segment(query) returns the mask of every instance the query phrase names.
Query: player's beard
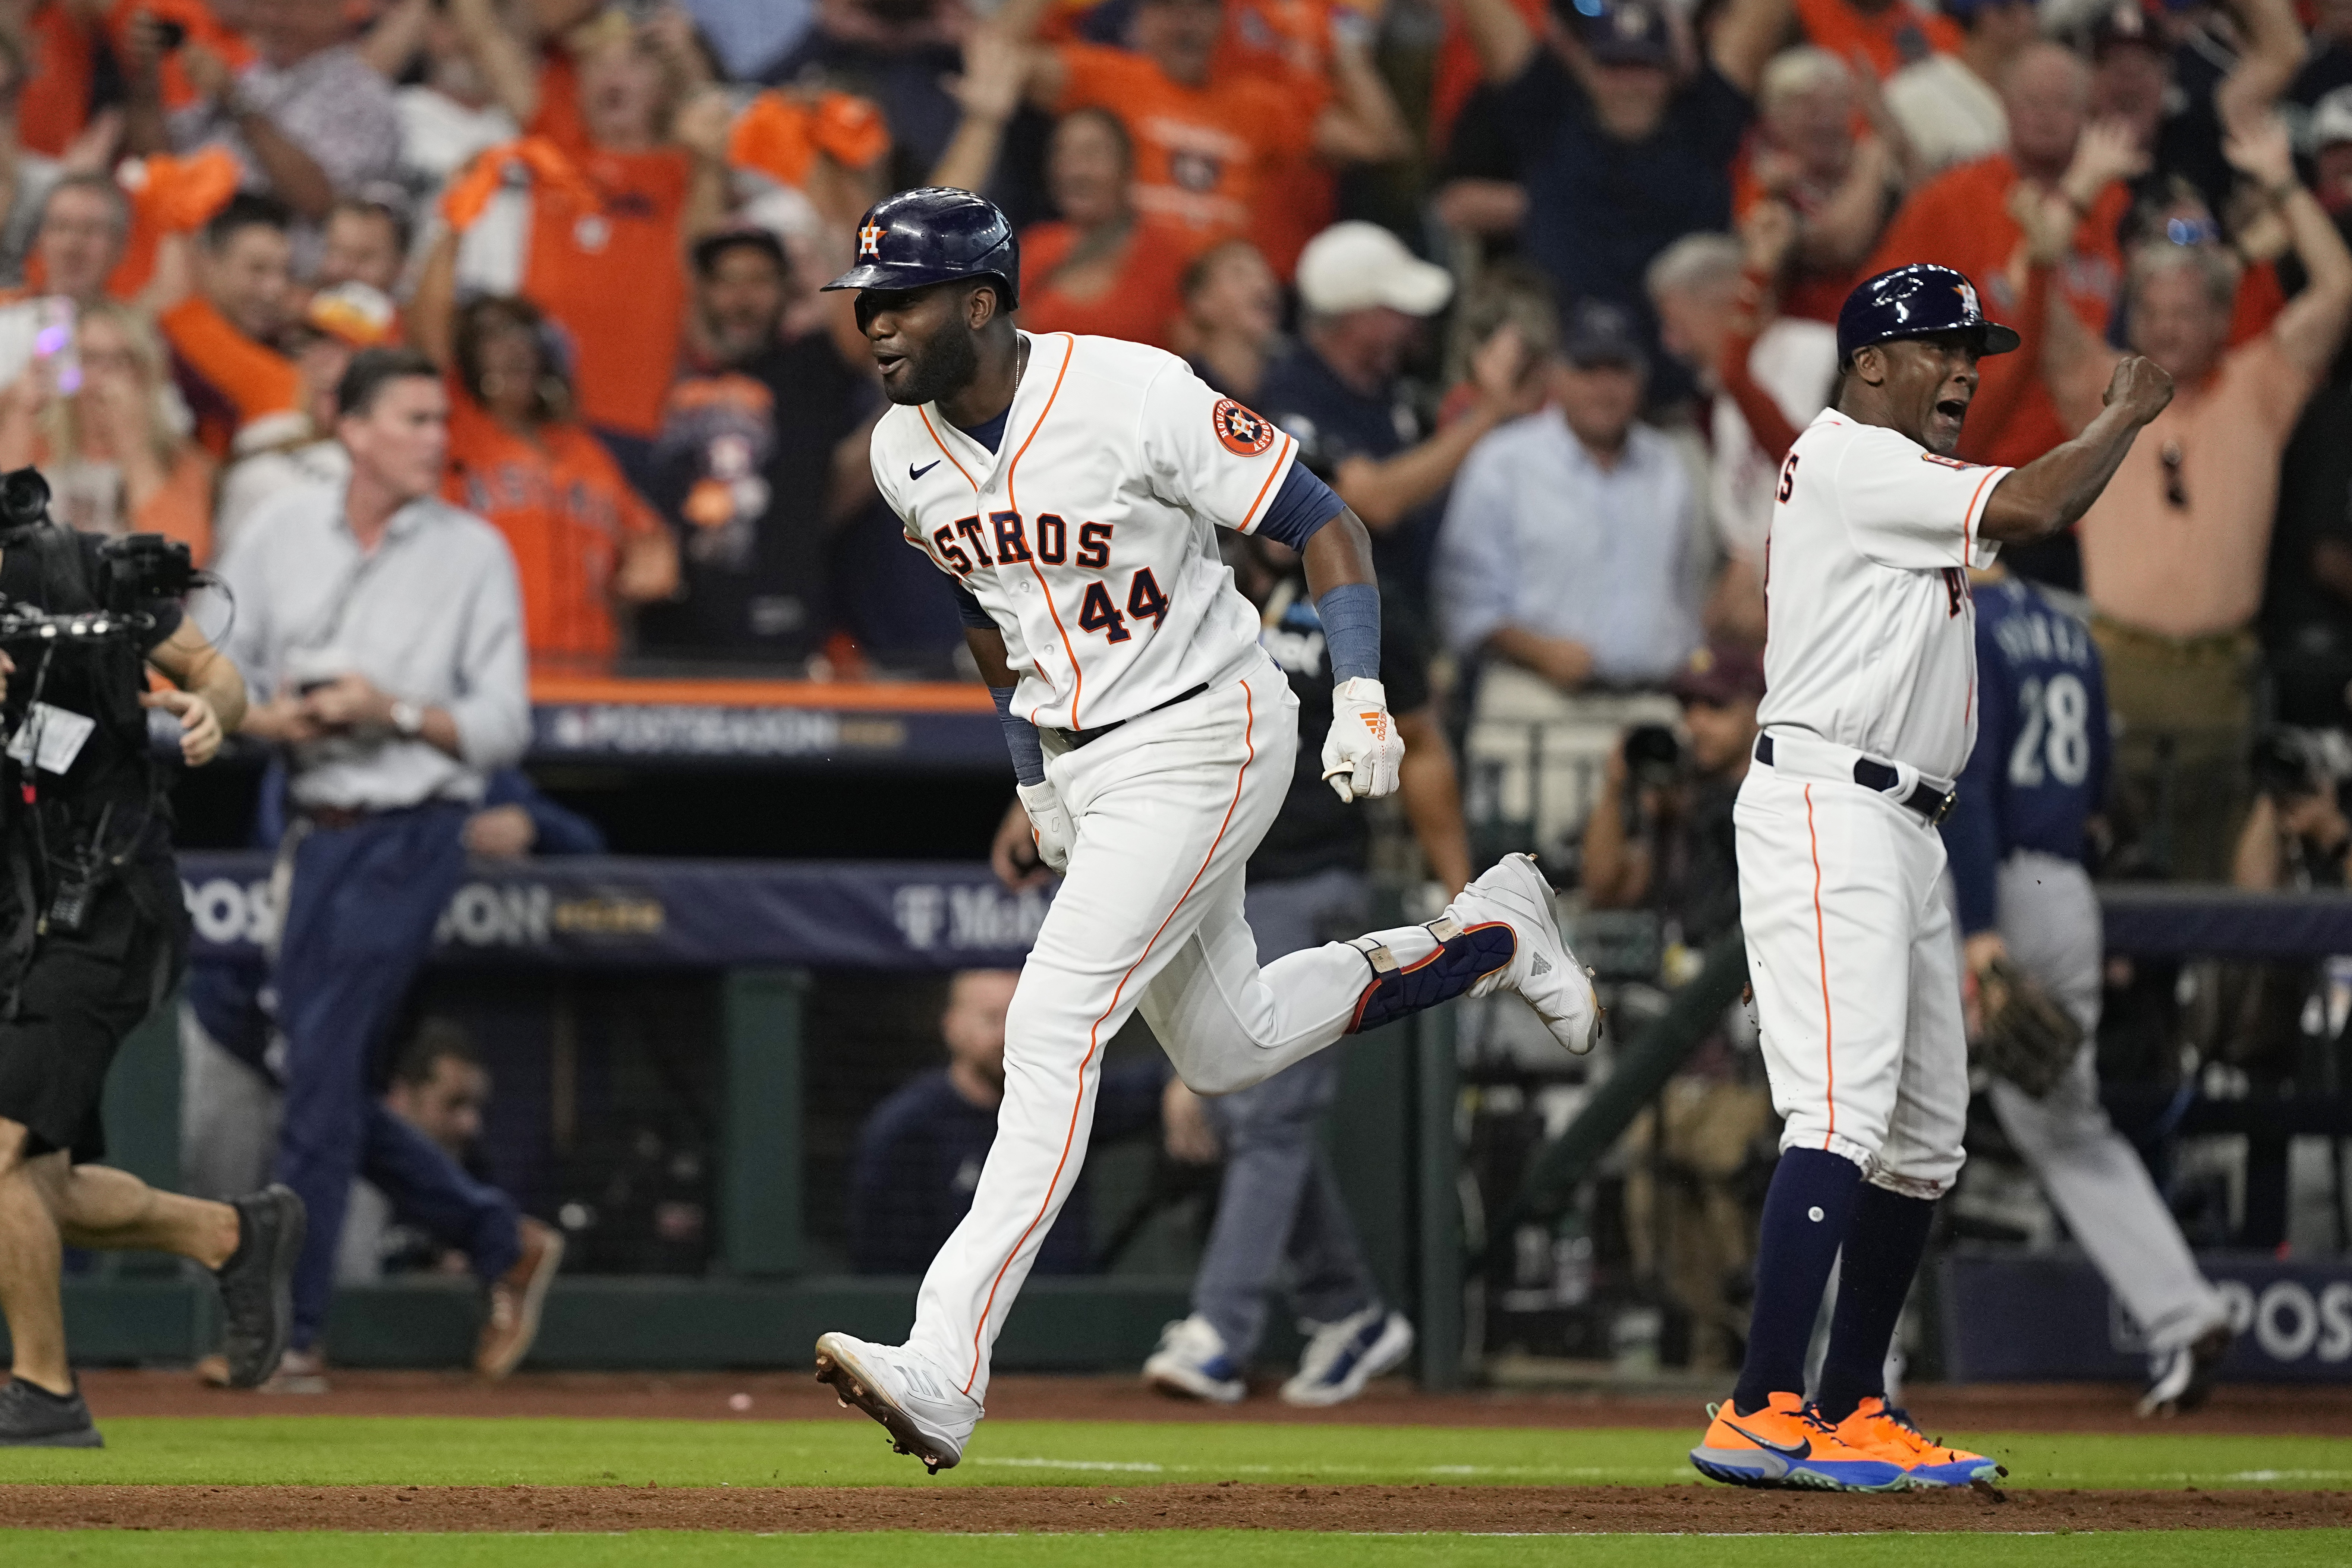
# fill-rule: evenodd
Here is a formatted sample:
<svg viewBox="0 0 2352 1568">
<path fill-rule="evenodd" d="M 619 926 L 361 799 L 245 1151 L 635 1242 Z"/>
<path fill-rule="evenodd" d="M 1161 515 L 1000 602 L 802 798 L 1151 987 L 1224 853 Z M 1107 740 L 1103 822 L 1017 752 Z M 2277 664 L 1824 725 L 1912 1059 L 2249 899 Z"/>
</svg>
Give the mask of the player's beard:
<svg viewBox="0 0 2352 1568">
<path fill-rule="evenodd" d="M 897 385 L 887 388 L 889 395 L 898 404 L 925 405 L 958 392 L 971 382 L 978 373 L 979 362 L 976 336 L 966 324 L 957 320 L 945 327 L 919 355 L 910 355 Z"/>
</svg>

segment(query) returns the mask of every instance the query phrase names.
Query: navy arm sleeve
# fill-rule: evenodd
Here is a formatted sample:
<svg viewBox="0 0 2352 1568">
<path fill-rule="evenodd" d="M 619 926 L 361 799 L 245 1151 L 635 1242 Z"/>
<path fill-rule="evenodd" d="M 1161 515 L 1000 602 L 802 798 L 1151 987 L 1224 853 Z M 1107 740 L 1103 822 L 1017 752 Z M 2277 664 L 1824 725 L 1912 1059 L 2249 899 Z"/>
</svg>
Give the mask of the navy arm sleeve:
<svg viewBox="0 0 2352 1568">
<path fill-rule="evenodd" d="M 1255 534 L 1297 549 L 1303 549 L 1308 538 L 1345 508 L 1337 495 L 1301 461 L 1295 460 Z"/>
</svg>

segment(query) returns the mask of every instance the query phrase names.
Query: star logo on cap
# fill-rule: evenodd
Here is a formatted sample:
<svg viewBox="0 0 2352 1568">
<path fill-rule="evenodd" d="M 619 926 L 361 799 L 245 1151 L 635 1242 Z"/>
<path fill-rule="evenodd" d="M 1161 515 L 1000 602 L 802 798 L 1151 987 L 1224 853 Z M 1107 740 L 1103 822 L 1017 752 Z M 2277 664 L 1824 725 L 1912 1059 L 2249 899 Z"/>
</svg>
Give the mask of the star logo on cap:
<svg viewBox="0 0 2352 1568">
<path fill-rule="evenodd" d="M 868 224 L 858 231 L 860 246 L 859 253 L 860 256 L 874 256 L 878 259 L 878 243 L 886 231 L 880 225 Z"/>
<path fill-rule="evenodd" d="M 1964 281 L 1956 286 L 1957 291 L 1961 297 L 1966 316 L 1970 319 L 1978 318 L 1982 314 L 1977 291 L 1971 285 Z"/>
</svg>

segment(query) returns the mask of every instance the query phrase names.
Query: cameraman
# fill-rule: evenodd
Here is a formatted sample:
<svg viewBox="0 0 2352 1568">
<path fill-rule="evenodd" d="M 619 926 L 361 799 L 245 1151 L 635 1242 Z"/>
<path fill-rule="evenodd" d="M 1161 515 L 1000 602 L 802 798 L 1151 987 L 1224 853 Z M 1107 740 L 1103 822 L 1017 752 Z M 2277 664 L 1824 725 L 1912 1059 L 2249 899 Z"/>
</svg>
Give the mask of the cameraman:
<svg viewBox="0 0 2352 1568">
<path fill-rule="evenodd" d="M 2255 890 L 2326 888 L 2352 883 L 2352 821 L 2347 821 L 2337 779 L 2341 768 L 2330 755 L 2332 736 L 2275 726 L 2259 736 L 2250 758 L 2257 798 L 2234 850 L 2231 881 L 2238 887 Z"/>
<path fill-rule="evenodd" d="M 105 543 L 50 520 L 47 483 L 28 468 L 0 477 L 0 640 L 15 651 L 0 713 L 10 737 L 0 763 L 8 887 L 0 951 L 0 1309 L 11 1338 L 14 1376 L 0 1392 L 0 1447 L 98 1447 L 101 1442 L 68 1364 L 59 1290 L 61 1247 L 172 1251 L 212 1268 L 224 1291 L 232 1377 L 250 1386 L 272 1372 L 291 1329 L 285 1291 L 304 1228 L 300 1201 L 279 1186 L 228 1205 L 157 1192 L 128 1174 L 94 1164 L 105 1150 L 100 1104 L 108 1071 L 123 1039 L 175 987 L 186 951 L 186 917 L 173 853 L 167 766 L 208 764 L 247 706 L 241 679 L 182 611 L 192 576 L 187 549 L 149 534 Z M 46 640 L 28 620 L 41 613 L 87 617 Z M 150 668 L 170 678 L 174 689 L 148 691 Z"/>
<path fill-rule="evenodd" d="M 1694 947 L 1737 924 L 1738 910 L 1732 807 L 1752 758 L 1758 730 L 1756 714 L 1765 687 L 1760 655 L 1720 640 L 1695 651 L 1670 686 L 1682 706 L 1687 751 L 1663 727 L 1644 726 L 1630 730 L 1609 758 L 1583 840 L 1582 882 L 1587 904 L 1594 909 L 1651 908 L 1681 924 L 1683 942 Z"/>
</svg>

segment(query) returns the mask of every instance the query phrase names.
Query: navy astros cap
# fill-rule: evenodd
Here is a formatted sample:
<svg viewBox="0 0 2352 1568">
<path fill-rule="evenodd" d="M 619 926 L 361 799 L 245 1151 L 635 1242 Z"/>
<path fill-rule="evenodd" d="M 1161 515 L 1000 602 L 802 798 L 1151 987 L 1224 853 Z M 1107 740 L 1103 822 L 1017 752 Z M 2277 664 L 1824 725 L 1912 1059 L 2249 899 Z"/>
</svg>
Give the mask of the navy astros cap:
<svg viewBox="0 0 2352 1568">
<path fill-rule="evenodd" d="M 1633 316 L 1622 307 L 1601 300 L 1589 299 L 1580 302 L 1565 323 L 1561 342 L 1561 351 L 1570 363 L 1583 369 L 1608 364 L 1646 371 L 1647 357 Z"/>
<path fill-rule="evenodd" d="M 1591 57 L 1600 65 L 1671 66 L 1674 59 L 1672 35 L 1664 11 L 1649 0 L 1617 0 L 1589 12 L 1580 5 L 1576 7 L 1585 15 L 1580 37 Z"/>
<path fill-rule="evenodd" d="M 1985 318 L 1974 286 L 1959 271 L 1935 264 L 1915 263 L 1879 274 L 1854 287 L 1842 306 L 1837 326 L 1839 364 L 1847 364 L 1858 349 L 1895 340 L 1962 330 L 1976 333 L 1982 355 L 2007 353 L 2020 347 L 2020 335 L 2012 329 Z"/>
</svg>

